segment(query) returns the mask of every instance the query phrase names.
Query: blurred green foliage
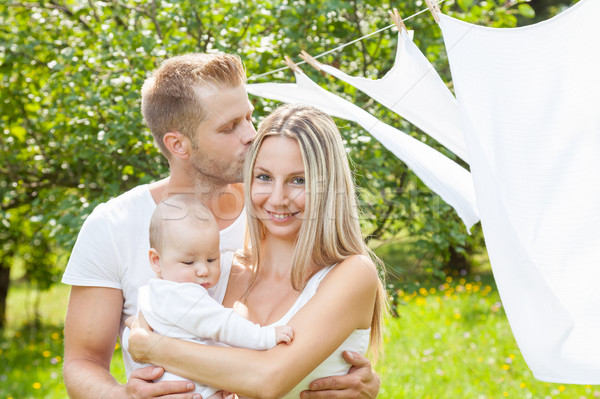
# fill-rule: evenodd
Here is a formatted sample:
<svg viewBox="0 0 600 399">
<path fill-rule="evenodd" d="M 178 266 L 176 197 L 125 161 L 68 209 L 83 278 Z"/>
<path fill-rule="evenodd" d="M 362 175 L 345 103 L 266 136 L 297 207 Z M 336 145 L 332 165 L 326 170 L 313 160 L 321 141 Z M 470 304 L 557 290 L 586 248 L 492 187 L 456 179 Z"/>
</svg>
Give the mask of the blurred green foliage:
<svg viewBox="0 0 600 399">
<path fill-rule="evenodd" d="M 222 51 L 241 55 L 250 76 L 280 68 L 285 54 L 294 57 L 303 49 L 314 56 L 392 23 L 388 16 L 389 3 L 380 0 L 367 2 L 338 0 L 225 1 L 89 0 L 0 0 L 0 176 L 0 224 L 0 324 L 4 318 L 4 304 L 9 282 L 8 276 L 15 259 L 23 259 L 25 276 L 42 290 L 57 282 L 81 224 L 94 206 L 136 185 L 157 179 L 168 174 L 167 166 L 153 144 L 139 111 L 141 84 L 165 58 L 181 53 Z M 403 164 L 357 126 L 339 121 L 353 160 L 364 209 L 364 232 L 374 245 L 388 244 L 408 235 L 424 272 L 438 273 L 458 260 L 459 267 L 469 267 L 468 256 L 482 246 L 479 229 L 470 237 L 453 211 L 422 184 Z M 388 29 L 320 60 L 341 67 L 349 74 L 380 78 L 393 64 L 396 41 L 396 30 Z M 444 13 L 479 24 L 498 27 L 516 27 L 518 14 L 530 18 L 532 9 L 525 2 L 463 0 L 441 6 Z M 453 155 L 414 127 L 356 90 L 317 72 L 303 68 L 316 82 L 361 106 L 385 122 L 423 140 L 455 160 Z M 428 12 L 406 22 L 416 32 L 415 41 L 449 85 L 450 77 L 440 31 Z M 405 18 L 426 7 L 423 2 L 411 0 L 393 3 Z M 277 105 L 273 102 L 254 98 L 258 121 Z M 289 73 L 281 72 L 261 80 L 290 80 Z M 392 266 L 395 276 L 406 271 Z"/>
</svg>

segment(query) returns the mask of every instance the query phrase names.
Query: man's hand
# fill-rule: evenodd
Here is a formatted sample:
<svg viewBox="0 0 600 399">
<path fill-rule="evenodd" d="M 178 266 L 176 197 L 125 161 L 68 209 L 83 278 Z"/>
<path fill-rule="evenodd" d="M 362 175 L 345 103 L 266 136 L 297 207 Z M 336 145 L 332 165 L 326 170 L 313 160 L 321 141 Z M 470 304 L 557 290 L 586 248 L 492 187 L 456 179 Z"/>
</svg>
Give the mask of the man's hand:
<svg viewBox="0 0 600 399">
<path fill-rule="evenodd" d="M 352 366 L 348 374 L 340 376 L 327 377 L 318 379 L 310 383 L 308 391 L 302 391 L 300 398 L 305 399 L 344 398 L 376 398 L 379 390 L 380 382 L 379 376 L 373 371 L 369 360 L 363 356 L 355 352 L 344 351 L 343 355 L 344 359 Z"/>
<path fill-rule="evenodd" d="M 138 399 L 146 399 L 159 397 L 165 399 L 201 399 L 201 394 L 188 393 L 196 387 L 192 382 L 180 381 L 164 381 L 153 383 L 152 381 L 162 376 L 164 370 L 160 367 L 149 366 L 133 371 L 130 376 L 128 381 L 124 386 L 127 398 Z"/>
</svg>

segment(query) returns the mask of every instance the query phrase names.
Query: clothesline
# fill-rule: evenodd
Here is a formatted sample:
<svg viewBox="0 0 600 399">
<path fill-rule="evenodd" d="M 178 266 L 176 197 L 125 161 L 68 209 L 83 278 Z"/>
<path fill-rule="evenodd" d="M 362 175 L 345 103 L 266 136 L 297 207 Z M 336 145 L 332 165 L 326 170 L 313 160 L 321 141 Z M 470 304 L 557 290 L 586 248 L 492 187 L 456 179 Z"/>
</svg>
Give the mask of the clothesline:
<svg viewBox="0 0 600 399">
<path fill-rule="evenodd" d="M 312 57 L 315 59 L 317 59 L 331 53 L 342 49 L 357 42 L 379 33 L 388 29 L 396 26 L 394 23 L 385 27 L 361 37 L 339 46 L 320 54 Z M 271 75 L 284 70 L 289 69 L 289 66 L 285 66 L 280 68 L 264 73 L 257 75 L 252 76 L 247 79 L 250 81 L 263 77 Z M 429 8 L 425 8 L 408 17 L 404 18 L 403 17 L 403 21 L 407 21 L 425 12 L 429 12 Z M 300 61 L 295 64 L 297 65 L 301 65 L 307 62 L 305 61 Z M 435 4 L 440 4 L 446 0 L 439 0 Z"/>
</svg>

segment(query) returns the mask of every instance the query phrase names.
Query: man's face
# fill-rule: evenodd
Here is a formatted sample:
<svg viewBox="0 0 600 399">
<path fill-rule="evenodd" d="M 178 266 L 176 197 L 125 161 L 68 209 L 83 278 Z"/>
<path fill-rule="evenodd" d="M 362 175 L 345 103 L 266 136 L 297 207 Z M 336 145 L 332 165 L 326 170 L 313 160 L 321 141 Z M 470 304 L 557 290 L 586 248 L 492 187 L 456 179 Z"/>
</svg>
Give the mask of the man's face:
<svg viewBox="0 0 600 399">
<path fill-rule="evenodd" d="M 193 139 L 194 147 L 191 158 L 192 165 L 199 179 L 208 179 L 219 185 L 231 184 L 241 182 L 244 162 L 247 151 L 256 134 L 252 119 L 253 106 L 248 99 L 244 84 L 234 88 L 222 87 L 204 91 L 200 98 L 208 114 L 200 124 Z"/>
</svg>

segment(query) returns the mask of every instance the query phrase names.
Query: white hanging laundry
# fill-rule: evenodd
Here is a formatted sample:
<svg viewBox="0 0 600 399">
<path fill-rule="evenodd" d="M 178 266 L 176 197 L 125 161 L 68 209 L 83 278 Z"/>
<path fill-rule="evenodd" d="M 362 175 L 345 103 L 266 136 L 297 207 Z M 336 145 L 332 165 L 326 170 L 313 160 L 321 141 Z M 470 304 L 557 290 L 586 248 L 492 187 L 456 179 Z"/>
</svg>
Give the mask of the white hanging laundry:
<svg viewBox="0 0 600 399">
<path fill-rule="evenodd" d="M 311 80 L 302 72 L 295 73 L 297 84 L 282 84 L 274 83 L 252 84 L 246 85 L 248 92 L 255 95 L 288 103 L 302 103 L 311 105 L 333 116 L 356 122 L 370 133 L 396 156 L 408 165 L 419 178 L 433 191 L 456 210 L 468 230 L 479 220 L 473 184 L 470 173 L 459 165 L 434 149 L 406 134 L 380 121 L 369 113 L 348 101 L 325 90 Z"/>
<path fill-rule="evenodd" d="M 393 67 L 386 74 L 383 78 L 376 80 L 360 77 L 353 77 L 329 65 L 320 64 L 322 70 L 355 87 L 415 125 L 447 148 L 468 163 L 466 147 L 462 130 L 457 103 L 455 98 L 433 67 L 412 40 L 413 32 L 402 29 L 398 35 L 398 43 L 396 57 Z"/>
<path fill-rule="evenodd" d="M 595 45 L 600 37 L 600 0 L 582 0 L 570 9 L 547 21 L 526 27 L 510 29 L 496 29 L 477 26 L 442 15 L 440 24 L 447 49 L 481 215 L 484 234 L 495 278 L 514 336 L 527 363 L 537 379 L 553 382 L 600 385 L 600 53 Z"/>
</svg>

